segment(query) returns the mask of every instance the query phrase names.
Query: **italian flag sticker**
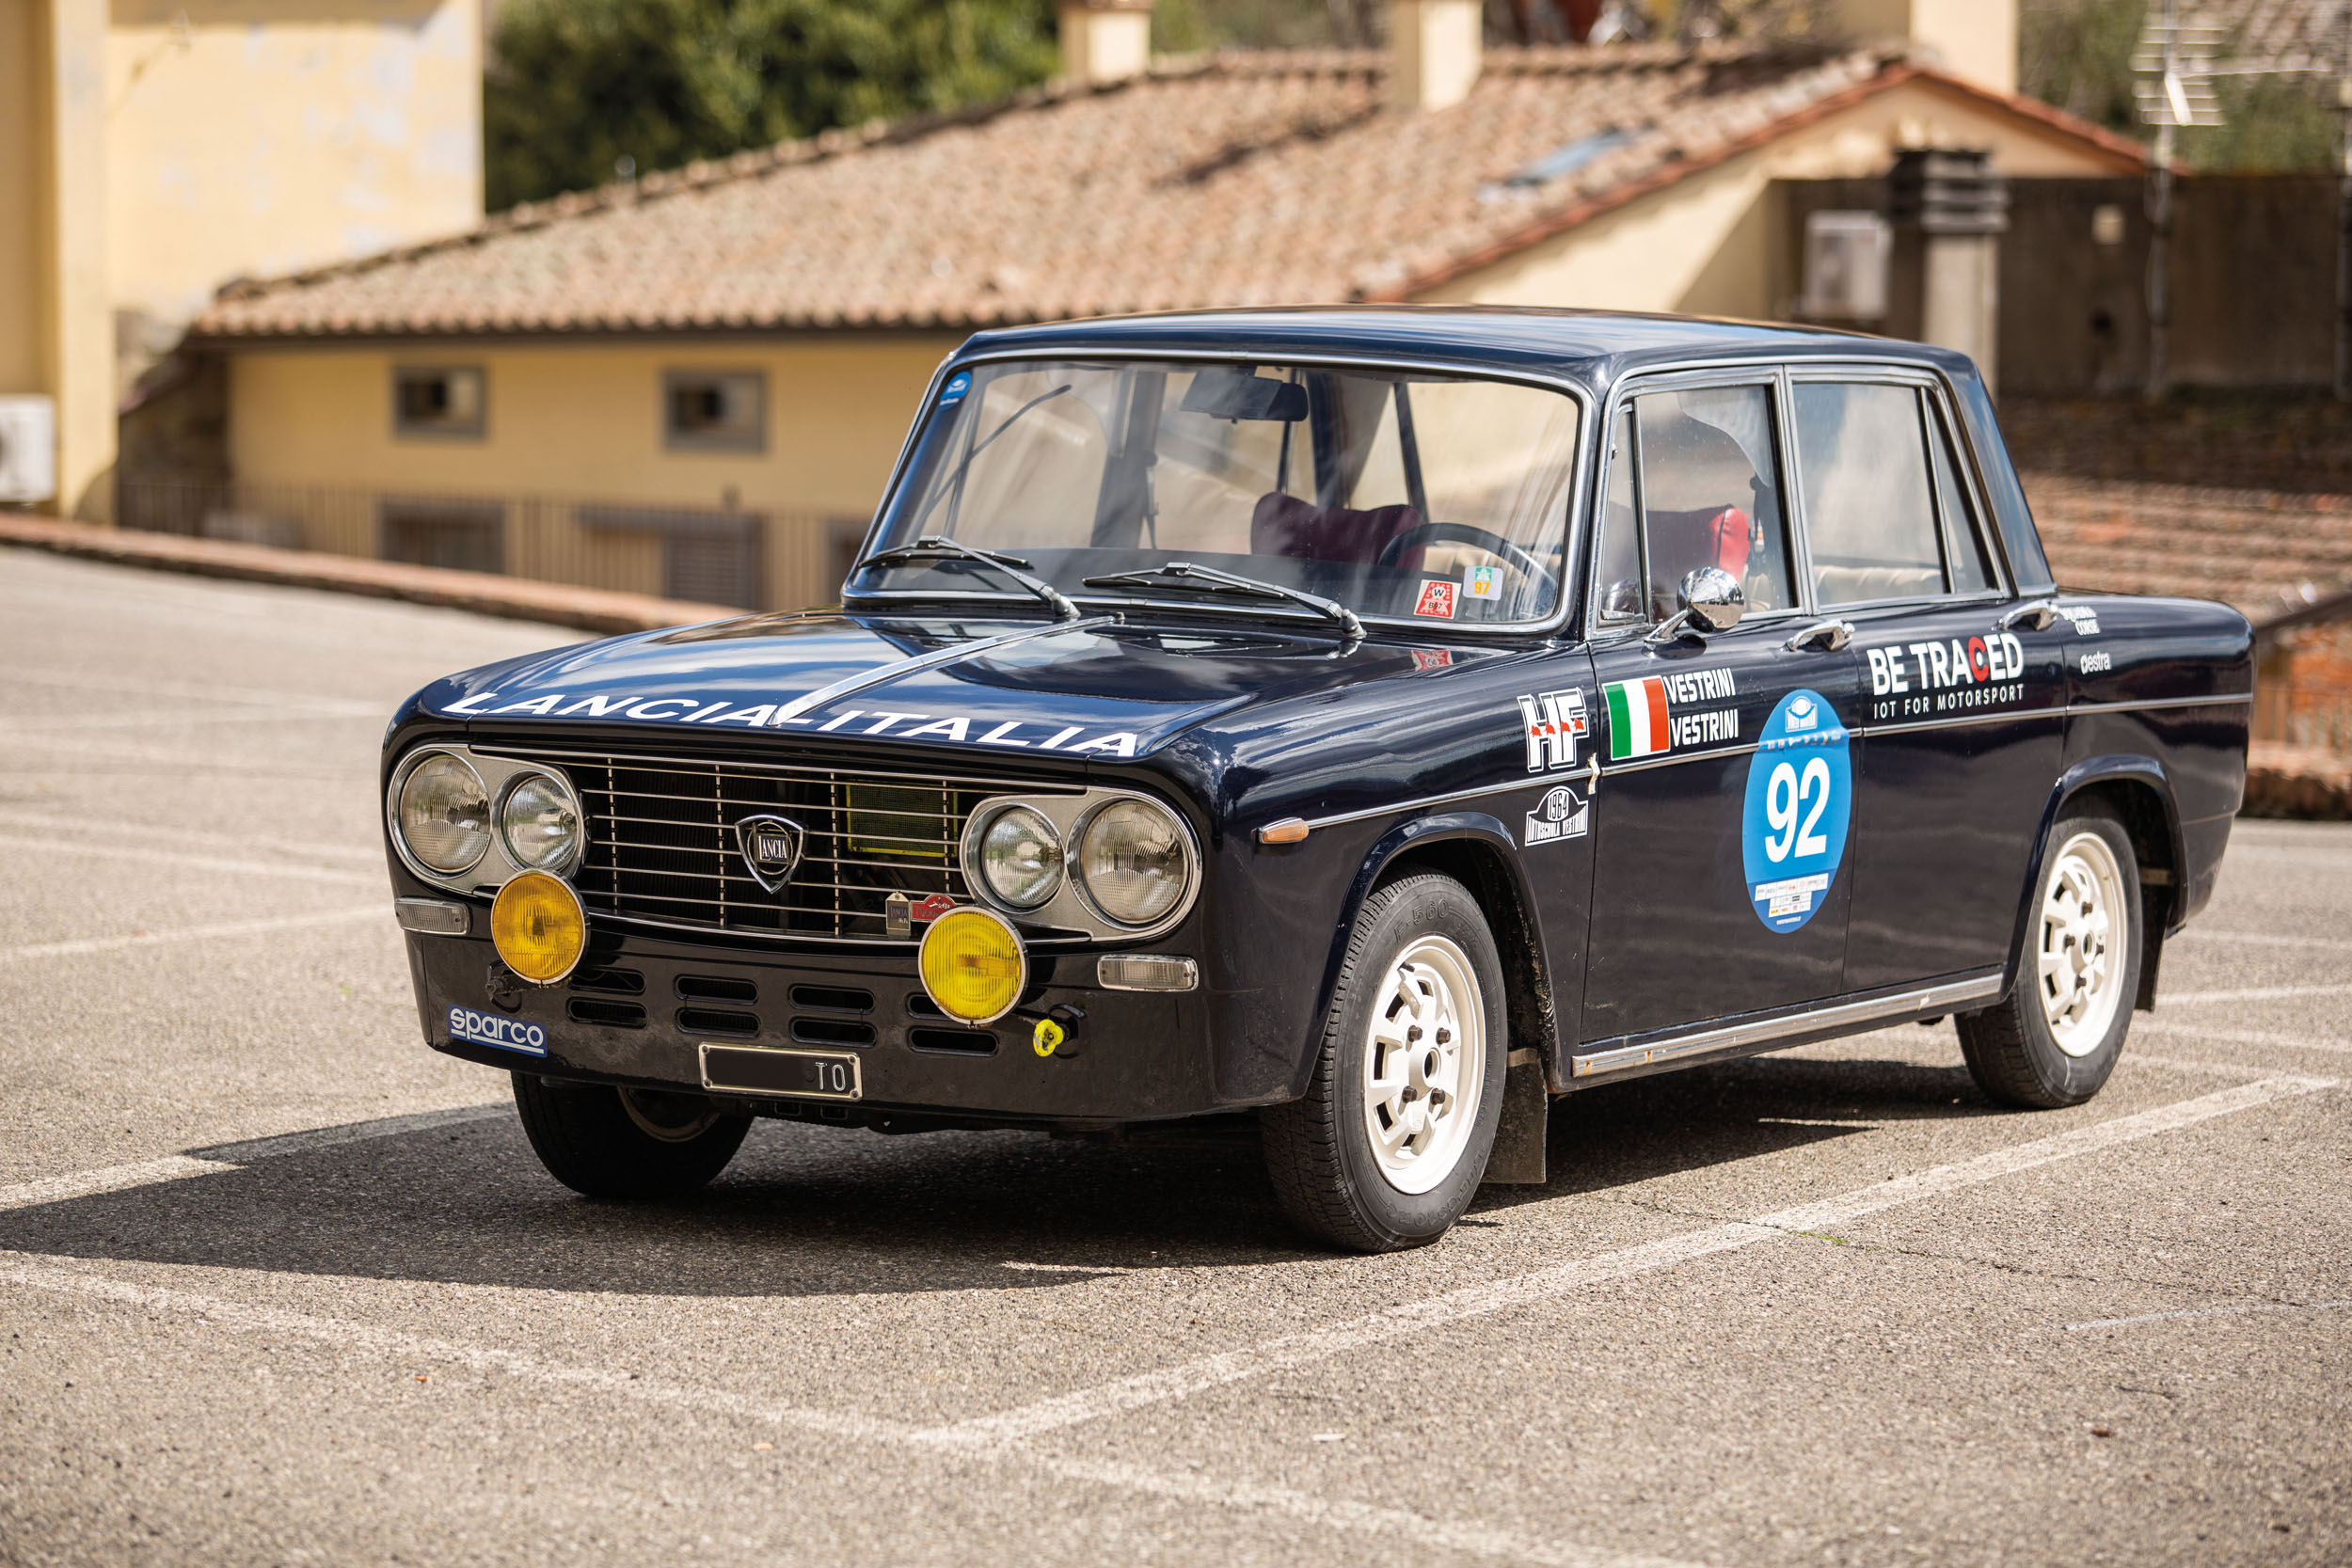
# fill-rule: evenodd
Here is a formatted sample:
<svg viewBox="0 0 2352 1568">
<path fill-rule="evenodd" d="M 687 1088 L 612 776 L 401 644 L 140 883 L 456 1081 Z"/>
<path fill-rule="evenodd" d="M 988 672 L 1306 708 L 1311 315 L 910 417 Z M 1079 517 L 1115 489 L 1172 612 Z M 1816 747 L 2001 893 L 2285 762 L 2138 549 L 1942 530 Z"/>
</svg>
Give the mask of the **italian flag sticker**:
<svg viewBox="0 0 2352 1568">
<path fill-rule="evenodd" d="M 1609 713 L 1609 753 L 1612 761 L 1644 757 L 1664 752 L 1669 746 L 1669 711 L 1661 679 L 1652 678 L 1607 684 L 1604 691 Z"/>
</svg>

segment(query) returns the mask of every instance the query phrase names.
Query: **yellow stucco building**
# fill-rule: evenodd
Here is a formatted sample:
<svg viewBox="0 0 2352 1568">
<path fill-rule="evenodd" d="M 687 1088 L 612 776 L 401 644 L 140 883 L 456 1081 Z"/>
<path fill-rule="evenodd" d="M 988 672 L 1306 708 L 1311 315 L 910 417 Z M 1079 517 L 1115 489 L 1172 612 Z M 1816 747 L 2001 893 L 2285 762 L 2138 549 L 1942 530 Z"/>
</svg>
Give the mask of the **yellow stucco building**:
<svg viewBox="0 0 2352 1568">
<path fill-rule="evenodd" d="M 71 515 L 110 515 L 119 405 L 140 372 L 173 344 L 222 283 L 377 253 L 390 245 L 471 230 L 482 218 L 481 92 L 482 14 L 474 0 L 0 0 L 0 399 L 21 412 L 34 399 L 53 409 L 55 496 L 26 499 Z"/>
<path fill-rule="evenodd" d="M 1801 292 L 1784 182 L 1882 176 L 1905 148 L 1974 149 L 2008 177 L 2112 174 L 2143 167 L 2137 148 L 2014 94 L 2015 6 L 2002 0 L 1848 0 L 1851 37 L 1807 49 L 1627 45 L 1483 51 L 1474 0 L 1394 0 L 1391 54 L 1242 54 L 1152 65 L 1139 54 L 1134 0 L 1068 0 L 1061 9 L 1070 78 L 982 108 L 758 150 L 512 211 L 464 235 L 228 289 L 197 323 L 193 343 L 225 368 L 230 484 L 142 490 L 145 524 L 775 609 L 829 599 L 881 489 L 930 371 L 968 332 L 1000 323 L 1187 307 L 1360 300 L 1478 302 L 1784 317 Z"/>
</svg>

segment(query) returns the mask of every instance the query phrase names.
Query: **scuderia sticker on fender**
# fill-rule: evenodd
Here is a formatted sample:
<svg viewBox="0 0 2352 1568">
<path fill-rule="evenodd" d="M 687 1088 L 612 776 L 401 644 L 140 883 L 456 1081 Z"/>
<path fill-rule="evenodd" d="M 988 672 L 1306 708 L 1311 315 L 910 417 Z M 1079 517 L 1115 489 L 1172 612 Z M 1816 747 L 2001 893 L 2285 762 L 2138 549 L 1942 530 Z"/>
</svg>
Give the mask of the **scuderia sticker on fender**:
<svg viewBox="0 0 2352 1568">
<path fill-rule="evenodd" d="M 1744 878 L 1756 917 L 1772 930 L 1787 935 L 1803 927 L 1821 906 L 1839 868 L 1848 835 L 1852 794 L 1848 735 L 1830 704 L 1814 691 L 1800 689 L 1782 699 L 1765 725 L 1749 767 L 1744 800 L 1741 837 Z"/>
<path fill-rule="evenodd" d="M 1089 727 L 1029 720 L 993 721 L 959 715 L 941 716 L 908 710 L 847 708 L 822 721 L 814 714 L 785 717 L 780 726 L 857 736 L 874 736 L 1122 757 L 1134 756 L 1140 738 L 1135 731 L 1089 731 Z M 608 719 L 704 725 L 741 725 L 749 731 L 778 726 L 774 717 L 783 703 L 739 705 L 730 701 L 711 701 L 690 695 L 655 697 L 553 692 L 499 705 L 500 692 L 482 692 L 438 708 L 438 713 L 474 718 L 516 716 Z"/>
</svg>

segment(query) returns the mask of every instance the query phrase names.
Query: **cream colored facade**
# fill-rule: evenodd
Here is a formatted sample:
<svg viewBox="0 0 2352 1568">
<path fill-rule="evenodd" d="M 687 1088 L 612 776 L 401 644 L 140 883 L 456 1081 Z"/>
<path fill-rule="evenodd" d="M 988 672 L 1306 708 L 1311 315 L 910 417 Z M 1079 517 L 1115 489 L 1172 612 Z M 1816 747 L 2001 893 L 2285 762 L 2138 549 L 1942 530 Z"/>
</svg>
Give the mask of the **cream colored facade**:
<svg viewBox="0 0 2352 1568">
<path fill-rule="evenodd" d="M 111 516 L 118 404 L 126 386 L 230 277 L 294 271 L 472 227 L 482 214 L 480 0 L 0 0 L 0 394 L 46 394 L 57 404 L 57 513 L 99 518 Z"/>
<path fill-rule="evenodd" d="M 595 586 L 659 594 L 665 586 L 659 529 L 579 528 L 578 507 L 765 516 L 761 605 L 790 608 L 833 596 L 840 559 L 863 531 L 931 372 L 961 339 L 909 335 L 802 340 L 579 340 L 534 344 L 489 341 L 238 349 L 230 359 L 230 459 L 247 512 L 295 525 L 302 546 L 369 556 L 386 554 L 386 506 L 431 497 L 489 501 L 503 510 L 505 569 Z M 683 451 L 669 441 L 663 401 L 666 375 L 756 373 L 764 390 L 759 451 Z M 487 393 L 480 436 L 400 435 L 394 419 L 393 377 L 400 369 L 479 368 Z"/>
</svg>

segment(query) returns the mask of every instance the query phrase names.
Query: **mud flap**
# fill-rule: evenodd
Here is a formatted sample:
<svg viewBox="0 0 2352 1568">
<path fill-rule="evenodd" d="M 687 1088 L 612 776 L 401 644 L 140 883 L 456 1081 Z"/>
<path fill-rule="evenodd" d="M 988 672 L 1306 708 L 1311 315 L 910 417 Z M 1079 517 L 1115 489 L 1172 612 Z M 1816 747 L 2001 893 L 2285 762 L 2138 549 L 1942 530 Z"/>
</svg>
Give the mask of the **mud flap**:
<svg viewBox="0 0 2352 1568">
<path fill-rule="evenodd" d="M 1482 1181 L 1494 1184 L 1544 1184 L 1547 1180 L 1547 1130 L 1549 1098 L 1539 1053 L 1529 1048 L 1510 1052 L 1501 1120 Z"/>
</svg>

